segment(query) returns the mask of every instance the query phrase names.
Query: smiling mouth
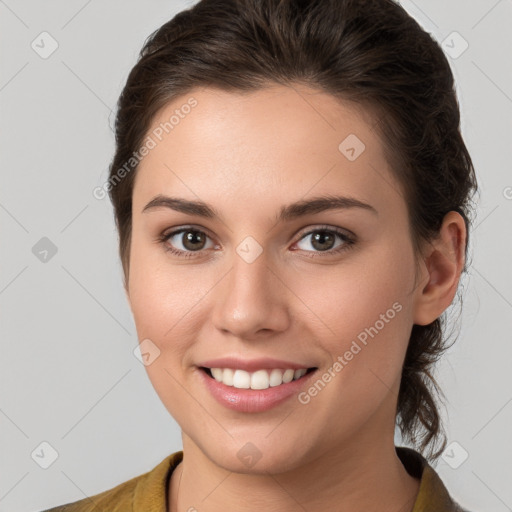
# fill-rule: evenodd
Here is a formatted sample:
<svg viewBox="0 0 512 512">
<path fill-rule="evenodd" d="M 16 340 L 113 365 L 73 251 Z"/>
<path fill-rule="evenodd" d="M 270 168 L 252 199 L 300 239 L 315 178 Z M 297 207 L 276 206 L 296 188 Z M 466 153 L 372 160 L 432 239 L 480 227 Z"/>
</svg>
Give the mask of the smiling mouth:
<svg viewBox="0 0 512 512">
<path fill-rule="evenodd" d="M 225 385 L 239 389 L 243 389 L 264 390 L 270 387 L 277 387 L 302 378 L 307 375 L 317 370 L 317 367 L 297 369 L 263 369 L 252 372 L 248 372 L 244 370 L 228 368 L 218 368 L 198 367 L 211 378 Z"/>
</svg>

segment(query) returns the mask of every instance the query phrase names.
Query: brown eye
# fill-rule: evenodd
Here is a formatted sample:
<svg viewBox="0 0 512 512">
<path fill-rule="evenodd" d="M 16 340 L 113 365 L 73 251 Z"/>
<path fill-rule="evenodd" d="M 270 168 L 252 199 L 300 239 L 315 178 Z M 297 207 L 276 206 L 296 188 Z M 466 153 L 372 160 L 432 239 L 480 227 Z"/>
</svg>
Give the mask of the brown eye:
<svg viewBox="0 0 512 512">
<path fill-rule="evenodd" d="M 203 231 L 191 228 L 182 228 L 163 235 L 160 238 L 160 242 L 164 244 L 164 248 L 174 254 L 189 257 L 195 252 L 199 252 L 209 247 L 206 246 L 209 238 Z M 213 248 L 213 243 L 209 246 Z"/>
<path fill-rule="evenodd" d="M 331 233 L 324 231 L 320 231 L 322 232 L 317 232 L 312 236 L 311 243 L 313 247 L 321 251 L 324 250 L 328 250 L 332 248 L 335 242 L 335 236 Z"/>
<path fill-rule="evenodd" d="M 343 251 L 353 246 L 355 242 L 353 238 L 344 232 L 335 228 L 324 227 L 320 227 L 304 234 L 296 244 L 298 248 L 314 256 L 318 253 L 328 253 L 325 255 L 333 255 Z M 336 245 L 336 239 L 342 240 Z M 304 242 L 309 238 L 309 243 Z"/>
<path fill-rule="evenodd" d="M 182 241 L 183 246 L 188 250 L 194 251 L 203 249 L 206 239 L 206 235 L 199 231 L 192 230 L 188 230 L 183 232 Z"/>
</svg>

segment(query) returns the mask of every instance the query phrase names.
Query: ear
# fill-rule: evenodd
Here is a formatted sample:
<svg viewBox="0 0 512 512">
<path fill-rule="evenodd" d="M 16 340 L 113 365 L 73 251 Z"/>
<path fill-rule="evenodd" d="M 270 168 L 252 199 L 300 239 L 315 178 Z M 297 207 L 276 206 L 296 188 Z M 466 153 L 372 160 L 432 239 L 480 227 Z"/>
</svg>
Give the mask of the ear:
<svg viewBox="0 0 512 512">
<path fill-rule="evenodd" d="M 413 323 L 419 325 L 428 325 L 437 319 L 451 304 L 457 290 L 460 275 L 464 266 L 465 257 L 466 229 L 464 218 L 457 212 L 451 211 L 445 215 L 438 237 L 430 243 L 421 263 L 422 273 L 422 278 L 415 292 L 415 299 Z"/>
</svg>

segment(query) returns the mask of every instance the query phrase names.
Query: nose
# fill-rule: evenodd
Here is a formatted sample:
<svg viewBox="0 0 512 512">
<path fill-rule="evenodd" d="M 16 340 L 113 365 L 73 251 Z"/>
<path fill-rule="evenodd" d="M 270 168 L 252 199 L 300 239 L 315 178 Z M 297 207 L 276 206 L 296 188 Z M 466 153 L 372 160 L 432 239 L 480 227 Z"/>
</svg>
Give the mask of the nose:
<svg viewBox="0 0 512 512">
<path fill-rule="evenodd" d="M 219 285 L 215 287 L 213 322 L 216 328 L 225 333 L 229 333 L 240 339 L 249 340 L 255 340 L 262 337 L 267 338 L 289 328 L 291 316 L 288 303 L 290 291 L 285 285 L 282 278 L 267 259 L 267 255 L 264 251 L 256 260 L 249 263 L 235 252 L 232 267 Z"/>
</svg>

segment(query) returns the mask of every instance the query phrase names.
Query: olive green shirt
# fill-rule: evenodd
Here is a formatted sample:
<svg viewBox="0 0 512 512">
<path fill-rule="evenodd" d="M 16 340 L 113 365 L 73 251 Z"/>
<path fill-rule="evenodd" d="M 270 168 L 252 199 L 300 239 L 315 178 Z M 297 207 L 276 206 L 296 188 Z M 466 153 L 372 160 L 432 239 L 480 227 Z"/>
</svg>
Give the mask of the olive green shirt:
<svg viewBox="0 0 512 512">
<path fill-rule="evenodd" d="M 168 456 L 154 468 L 148 472 L 133 478 L 99 494 L 70 503 L 46 510 L 41 512 L 101 512 L 167 512 L 166 503 L 170 476 L 177 465 L 182 461 L 183 455 L 181 450 Z M 409 473 L 420 480 L 420 488 L 412 512 L 468 512 L 452 500 L 440 478 L 422 455 L 412 449 L 398 446 L 396 450 L 400 459 Z"/>
</svg>

